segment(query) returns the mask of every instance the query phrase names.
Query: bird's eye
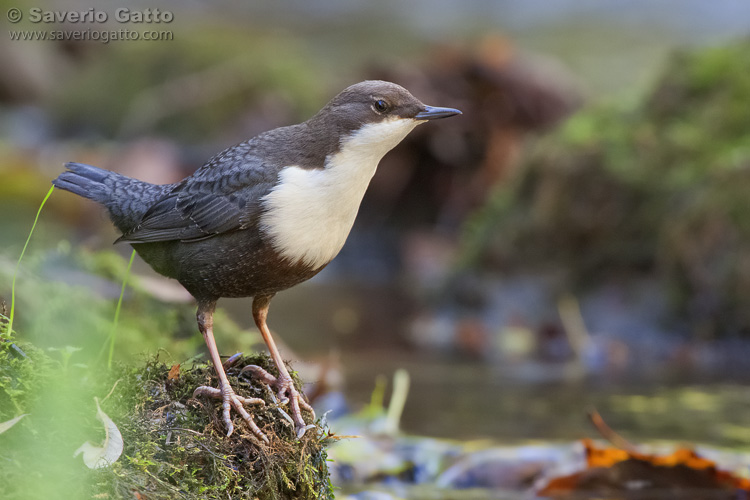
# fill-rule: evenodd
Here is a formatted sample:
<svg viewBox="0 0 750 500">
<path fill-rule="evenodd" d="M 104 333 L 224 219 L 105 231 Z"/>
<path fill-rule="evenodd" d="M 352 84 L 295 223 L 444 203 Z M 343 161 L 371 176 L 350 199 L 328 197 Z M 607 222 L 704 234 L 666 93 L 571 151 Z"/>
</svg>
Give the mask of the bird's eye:
<svg viewBox="0 0 750 500">
<path fill-rule="evenodd" d="M 387 111 L 388 107 L 388 106 L 387 102 L 381 99 L 375 101 L 374 106 L 375 110 L 380 113 L 383 113 Z"/>
</svg>

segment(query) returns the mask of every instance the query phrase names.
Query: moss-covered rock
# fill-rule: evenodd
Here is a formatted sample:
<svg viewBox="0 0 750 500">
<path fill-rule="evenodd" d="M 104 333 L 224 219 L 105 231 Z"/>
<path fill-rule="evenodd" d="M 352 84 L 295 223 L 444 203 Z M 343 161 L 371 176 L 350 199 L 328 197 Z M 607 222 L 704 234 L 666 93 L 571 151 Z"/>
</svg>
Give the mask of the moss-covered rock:
<svg viewBox="0 0 750 500">
<path fill-rule="evenodd" d="M 238 377 L 239 371 L 245 364 L 258 364 L 273 372 L 273 365 L 267 355 L 244 357 L 227 371 L 238 395 L 264 398 L 266 406 L 252 409 L 255 420 L 270 439 L 270 446 L 260 445 L 236 417 L 236 432 L 228 438 L 219 419 L 219 402 L 191 397 L 197 385 L 217 385 L 213 367 L 202 363 L 168 366 L 153 357 L 135 367 L 121 365 L 109 372 L 76 363 L 75 349 L 67 349 L 59 360 L 27 344 L 16 344 L 6 333 L 0 344 L 0 423 L 25 412 L 30 415 L 0 435 L 0 455 L 1 467 L 0 497 L 7 499 L 59 498 L 62 491 L 65 498 L 152 499 L 208 499 L 217 498 L 280 499 L 333 498 L 326 460 L 327 430 L 310 429 L 300 440 L 268 388 L 254 381 Z M 85 440 L 97 441 L 97 434 L 103 434 L 96 416 L 93 396 L 99 396 L 103 410 L 118 426 L 124 440 L 124 453 L 115 463 L 102 469 L 90 470 L 73 453 Z"/>
<path fill-rule="evenodd" d="M 676 54 L 669 62 L 653 91 L 639 102 L 630 101 L 591 107 L 572 117 L 560 130 L 536 144 L 525 167 L 511 184 L 501 187 L 487 205 L 466 226 L 463 264 L 501 270 L 550 266 L 568 270 L 572 287 L 601 280 L 605 274 L 636 275 L 645 273 L 657 276 L 672 293 L 675 312 L 691 320 L 698 335 L 747 334 L 750 330 L 750 293 L 750 190 L 750 116 L 746 110 L 750 97 L 750 40 L 726 46 Z"/>
<path fill-rule="evenodd" d="M 128 411 L 122 430 L 125 443 L 125 456 L 106 472 L 103 490 L 108 492 L 115 498 L 127 498 L 128 492 L 137 490 L 149 499 L 172 498 L 177 494 L 186 498 L 259 498 L 276 499 L 299 498 L 333 498 L 328 479 L 325 449 L 327 437 L 323 430 L 309 430 L 301 439 L 297 439 L 293 424 L 275 402 L 269 389 L 255 382 L 237 377 L 241 368 L 247 364 L 257 364 L 273 372 L 273 364 L 267 355 L 258 355 L 242 359 L 227 371 L 231 381 L 240 396 L 264 398 L 267 406 L 251 409 L 255 421 L 270 439 L 270 446 L 260 445 L 239 419 L 235 418 L 236 432 L 228 439 L 220 419 L 220 403 L 209 400 L 192 398 L 193 390 L 199 385 L 218 385 L 212 366 L 201 364 L 170 374 L 170 367 L 151 359 L 142 367 L 125 374 L 121 399 L 113 404 Z"/>
</svg>

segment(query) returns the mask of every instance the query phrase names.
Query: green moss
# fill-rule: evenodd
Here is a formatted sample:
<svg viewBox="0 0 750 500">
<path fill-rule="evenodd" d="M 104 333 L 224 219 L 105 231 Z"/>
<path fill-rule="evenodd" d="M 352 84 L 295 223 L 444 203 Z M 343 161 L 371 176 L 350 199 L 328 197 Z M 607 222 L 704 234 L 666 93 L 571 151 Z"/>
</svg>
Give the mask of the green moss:
<svg viewBox="0 0 750 500">
<path fill-rule="evenodd" d="M 312 429 L 298 440 L 293 426 L 280 412 L 269 389 L 253 381 L 238 378 L 239 370 L 247 364 L 257 364 L 274 372 L 270 358 L 264 354 L 243 358 L 228 371 L 233 386 L 240 395 L 264 398 L 267 406 L 253 409 L 254 419 L 270 439 L 270 446 L 260 446 L 239 419 L 235 417 L 236 432 L 228 439 L 219 418 L 220 404 L 212 400 L 192 398 L 192 391 L 199 385 L 218 385 L 213 368 L 201 363 L 179 368 L 179 376 L 169 379 L 170 367 L 153 357 L 137 368 L 121 365 L 110 373 L 58 361 L 30 345 L 20 345 L 26 356 L 15 354 L 10 341 L 3 341 L 0 345 L 0 422 L 22 413 L 31 415 L 0 436 L 0 460 L 3 464 L 0 497 L 5 499 L 50 498 L 64 490 L 66 498 L 127 498 L 172 499 L 255 498 L 266 499 L 333 498 L 328 476 L 325 448 L 328 443 L 327 431 Z M 95 418 L 93 395 L 103 398 L 102 408 L 118 426 L 124 439 L 124 454 L 111 467 L 93 471 L 86 468 L 80 459 L 72 459 L 73 450 L 102 430 Z"/>
<path fill-rule="evenodd" d="M 547 267 L 563 268 L 569 273 L 571 286 L 579 286 L 602 279 L 608 273 L 635 275 L 645 273 L 658 277 L 673 296 L 676 313 L 687 316 L 699 335 L 750 334 L 750 294 L 750 196 L 750 140 L 747 104 L 750 100 L 750 39 L 731 45 L 675 54 L 648 95 L 639 102 L 627 101 L 594 105 L 578 113 L 553 134 L 536 143 L 526 164 L 514 181 L 502 187 L 465 227 L 463 266 L 500 270 Z"/>
<path fill-rule="evenodd" d="M 117 408 L 128 412 L 123 416 L 128 423 L 122 430 L 125 443 L 124 458 L 108 471 L 110 479 L 105 490 L 117 498 L 128 498 L 128 492 L 135 490 L 150 498 L 173 498 L 176 491 L 188 498 L 324 498 L 328 495 L 325 453 L 326 435 L 321 431 L 308 431 L 301 440 L 296 438 L 293 425 L 286 420 L 273 402 L 268 388 L 236 376 L 245 364 L 256 364 L 272 370 L 270 359 L 263 354 L 243 359 L 227 371 L 232 385 L 240 395 L 264 398 L 267 403 L 266 407 L 253 409 L 254 420 L 272 440 L 270 446 L 260 446 L 239 420 L 235 418 L 236 432 L 228 439 L 224 434 L 223 424 L 219 420 L 219 403 L 201 398 L 193 400 L 192 391 L 199 385 L 218 385 L 212 367 L 201 364 L 181 371 L 177 380 L 168 380 L 169 367 L 152 359 L 143 368 L 125 375 L 120 400 L 115 403 Z"/>
</svg>

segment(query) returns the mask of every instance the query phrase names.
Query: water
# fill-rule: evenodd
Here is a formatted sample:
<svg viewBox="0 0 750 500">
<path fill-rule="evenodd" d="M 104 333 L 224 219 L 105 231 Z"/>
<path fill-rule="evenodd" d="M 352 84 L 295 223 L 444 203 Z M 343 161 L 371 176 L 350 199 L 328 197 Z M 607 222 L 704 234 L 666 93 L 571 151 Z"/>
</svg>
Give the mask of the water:
<svg viewBox="0 0 750 500">
<path fill-rule="evenodd" d="M 402 430 L 410 434 L 463 440 L 488 439 L 502 443 L 517 443 L 531 440 L 566 441 L 599 436 L 586 415 L 592 409 L 598 410 L 611 427 L 635 443 L 656 440 L 672 440 L 732 447 L 750 446 L 750 386 L 745 379 L 704 375 L 688 371 L 644 370 L 640 373 L 586 374 L 574 362 L 556 363 L 482 361 L 426 351 L 410 345 L 404 337 L 404 322 L 411 317 L 408 306 L 391 289 L 374 287 L 356 293 L 345 285 L 331 285 L 312 282 L 279 294 L 272 305 L 269 323 L 277 336 L 289 346 L 286 357 L 323 360 L 332 350 L 338 352 L 345 396 L 351 410 L 355 411 L 369 402 L 378 376 L 384 376 L 390 380 L 397 369 L 406 369 L 410 376 L 410 389 L 401 422 Z M 222 302 L 237 319 L 249 326 L 249 299 Z M 343 309 L 352 314 L 355 330 L 343 333 L 336 319 Z M 388 310 L 400 312 L 389 316 Z"/>
</svg>

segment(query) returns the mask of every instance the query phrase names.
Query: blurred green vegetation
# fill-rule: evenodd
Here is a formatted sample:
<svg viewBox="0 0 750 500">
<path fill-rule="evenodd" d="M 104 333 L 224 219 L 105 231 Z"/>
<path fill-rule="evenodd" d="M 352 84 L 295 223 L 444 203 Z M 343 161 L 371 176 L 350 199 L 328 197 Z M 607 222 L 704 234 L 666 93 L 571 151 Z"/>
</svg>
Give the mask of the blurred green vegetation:
<svg viewBox="0 0 750 500">
<path fill-rule="evenodd" d="M 261 104 L 269 95 L 286 102 L 284 109 L 295 115 L 287 118 L 293 121 L 301 121 L 315 112 L 327 95 L 327 79 L 315 67 L 309 47 L 294 39 L 255 32 L 240 25 L 203 23 L 194 27 L 189 36 L 181 36 L 168 43 L 148 44 L 124 43 L 91 49 L 106 52 L 106 57 L 94 54 L 97 64 L 78 64 L 48 98 L 47 106 L 64 136 L 85 131 L 96 137 L 125 138 L 134 135 L 165 135 L 187 143 L 216 135 L 247 113 L 250 103 Z"/>
<path fill-rule="evenodd" d="M 23 339 L 41 348 L 59 348 L 69 345 L 80 347 L 87 362 L 106 362 L 107 339 L 112 327 L 117 299 L 128 261 L 113 250 L 92 251 L 78 247 L 73 247 L 66 241 L 61 241 L 56 248 L 41 252 L 34 250 L 34 239 L 30 251 L 24 259 L 17 281 L 15 322 L 14 329 L 23 332 Z M 203 338 L 198 334 L 195 317 L 195 305 L 191 302 L 165 302 L 154 297 L 147 285 L 142 284 L 136 276 L 130 276 L 115 339 L 115 359 L 124 361 L 161 350 L 168 351 L 174 360 L 186 359 L 204 350 Z M 229 351 L 247 347 L 261 340 L 256 330 L 242 330 L 221 308 L 215 315 L 217 341 Z M 2 282 L 10 285 L 13 267 L 9 258 L 0 267 Z M 4 297 L 10 297 L 10 290 L 3 289 L 0 293 Z"/>
<path fill-rule="evenodd" d="M 746 110 L 750 97 L 750 40 L 729 45 L 674 54 L 651 91 L 643 100 L 600 104 L 578 113 L 556 132 L 533 146 L 528 162 L 511 183 L 500 188 L 478 214 L 467 223 L 463 243 L 463 266 L 502 271 L 536 268 L 566 269 L 572 287 L 584 286 L 607 276 L 657 275 L 672 296 L 675 312 L 691 322 L 694 336 L 750 335 L 750 164 L 750 116 Z"/>
<path fill-rule="evenodd" d="M 73 451 L 90 437 L 89 430 L 98 428 L 95 424 L 93 400 L 84 396 L 80 377 L 83 367 L 77 363 L 74 352 L 73 364 L 64 360 L 71 352 L 67 349 L 48 354 L 28 344 L 20 344 L 26 358 L 17 352 L 7 335 L 0 336 L 0 422 L 24 413 L 29 415 L 0 436 L 0 453 L 2 457 L 3 480 L 0 484 L 0 497 L 5 498 L 54 498 L 62 491 L 70 492 L 70 498 L 81 498 L 80 493 L 88 482 L 83 480 L 86 475 L 81 464 L 71 460 Z M 85 383 L 96 384 L 103 379 L 87 377 Z"/>
</svg>

